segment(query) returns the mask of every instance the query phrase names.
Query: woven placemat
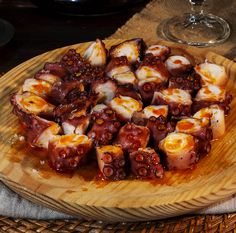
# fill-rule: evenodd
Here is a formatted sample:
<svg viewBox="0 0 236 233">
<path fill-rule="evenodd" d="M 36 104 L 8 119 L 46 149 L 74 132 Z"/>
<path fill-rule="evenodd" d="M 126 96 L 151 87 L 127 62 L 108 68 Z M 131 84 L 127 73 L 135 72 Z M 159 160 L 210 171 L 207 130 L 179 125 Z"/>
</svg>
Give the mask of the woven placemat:
<svg viewBox="0 0 236 233">
<path fill-rule="evenodd" d="M 43 221 L 24 219 L 15 219 L 3 217 L 0 216 L 0 232 L 28 232 L 26 233 L 37 232 L 47 233 L 54 232 L 60 232 L 64 233 L 71 232 L 104 233 L 113 232 L 132 233 L 136 233 L 140 232 L 145 233 L 171 232 L 173 233 L 192 232 L 196 233 L 205 232 L 235 232 L 234 230 L 236 226 L 236 214 L 226 214 L 222 215 L 209 215 L 178 217 L 171 219 L 154 221 L 150 222 L 128 223 L 123 223 L 109 224 L 101 222 L 95 221 L 69 220 L 57 220 Z"/>
<path fill-rule="evenodd" d="M 236 232 L 236 213 L 232 214 L 182 216 L 169 219 L 148 222 L 128 223 L 122 223 L 110 224 L 98 221 L 74 220 L 48 220 L 50 221 L 23 219 L 16 219 L 0 216 L 0 232 L 25 232 L 29 233 L 34 232 L 41 232 L 45 233 L 56 232 L 85 232 L 92 233 L 123 232 L 121 233 L 129 232 L 133 233 L 140 232 L 144 233 L 165 232 L 171 232 L 175 233 L 184 232 Z M 186 5 L 187 0 L 153 0 L 141 12 L 136 14 L 123 26 L 119 29 L 111 36 L 108 38 L 126 38 L 141 37 L 148 43 L 152 43 L 163 39 L 158 28 L 162 21 L 171 16 L 186 12 L 188 8 Z M 234 45 L 234 41 L 236 41 L 236 17 L 234 11 L 236 8 L 236 1 L 228 0 L 214 0 L 214 4 L 212 6 L 211 4 L 213 0 L 208 0 L 207 10 L 220 16 L 231 22 L 232 33 L 228 41 L 222 45 L 210 48 L 215 52 L 219 53 L 227 57 L 232 59 L 236 57 L 236 45 Z"/>
</svg>

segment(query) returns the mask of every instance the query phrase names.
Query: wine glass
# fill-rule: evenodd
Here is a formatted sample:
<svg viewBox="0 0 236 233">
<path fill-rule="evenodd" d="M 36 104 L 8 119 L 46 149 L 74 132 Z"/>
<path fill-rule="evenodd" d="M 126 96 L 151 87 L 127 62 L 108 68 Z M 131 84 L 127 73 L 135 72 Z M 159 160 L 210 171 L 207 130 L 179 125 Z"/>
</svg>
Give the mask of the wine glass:
<svg viewBox="0 0 236 233">
<path fill-rule="evenodd" d="M 187 14 L 181 16 L 177 16 L 169 19 L 164 23 L 162 28 L 162 32 L 165 38 L 171 41 L 187 44 L 200 47 L 205 47 L 218 44 L 223 42 L 229 37 L 230 33 L 230 28 L 228 23 L 223 19 L 219 17 L 212 14 L 208 14 L 203 12 L 203 7 L 205 0 L 188 0 L 191 4 L 191 12 Z"/>
</svg>

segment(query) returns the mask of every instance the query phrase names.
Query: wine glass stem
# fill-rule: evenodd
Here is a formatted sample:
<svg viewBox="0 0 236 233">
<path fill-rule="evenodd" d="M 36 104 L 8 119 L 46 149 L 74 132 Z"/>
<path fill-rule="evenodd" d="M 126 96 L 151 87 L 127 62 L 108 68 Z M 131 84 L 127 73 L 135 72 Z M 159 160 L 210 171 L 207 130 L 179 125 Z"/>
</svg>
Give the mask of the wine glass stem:
<svg viewBox="0 0 236 233">
<path fill-rule="evenodd" d="M 197 23 L 202 19 L 202 16 L 204 12 L 203 9 L 203 4 L 204 0 L 189 0 L 189 1 L 191 4 L 191 9 L 190 16 L 189 20 L 192 24 Z"/>
</svg>

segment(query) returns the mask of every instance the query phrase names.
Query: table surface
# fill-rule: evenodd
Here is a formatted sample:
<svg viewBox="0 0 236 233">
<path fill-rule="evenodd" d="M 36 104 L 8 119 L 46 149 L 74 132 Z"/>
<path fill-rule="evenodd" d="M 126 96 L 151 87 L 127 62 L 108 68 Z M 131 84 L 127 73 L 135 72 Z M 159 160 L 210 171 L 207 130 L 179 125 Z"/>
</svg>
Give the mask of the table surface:
<svg viewBox="0 0 236 233">
<path fill-rule="evenodd" d="M 105 38 L 115 32 L 117 28 L 124 24 L 133 14 L 142 9 L 146 5 L 144 4 L 112 15 L 94 16 L 75 16 L 61 15 L 54 12 L 48 12 L 40 9 L 31 4 L 29 0 L 0 0 L 0 18 L 7 20 L 15 27 L 15 33 L 13 39 L 6 45 L 0 48 L 0 72 L 5 72 L 9 70 L 24 61 L 44 52 L 57 48 L 72 44 L 93 40 L 97 38 Z"/>
</svg>

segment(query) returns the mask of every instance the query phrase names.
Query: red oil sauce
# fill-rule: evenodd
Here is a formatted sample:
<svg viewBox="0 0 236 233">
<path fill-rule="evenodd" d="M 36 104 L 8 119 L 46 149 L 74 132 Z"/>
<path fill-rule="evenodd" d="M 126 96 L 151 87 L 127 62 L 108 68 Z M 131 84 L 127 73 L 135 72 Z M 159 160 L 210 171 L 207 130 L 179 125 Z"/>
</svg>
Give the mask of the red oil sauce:
<svg viewBox="0 0 236 233">
<path fill-rule="evenodd" d="M 182 61 L 180 60 L 176 60 L 175 59 L 174 64 L 182 64 Z"/>
<path fill-rule="evenodd" d="M 54 170 L 49 166 L 48 161 L 47 150 L 44 149 L 32 148 L 28 143 L 19 141 L 12 145 L 16 152 L 13 156 L 9 157 L 9 160 L 15 163 L 21 163 L 33 170 L 34 168 L 40 176 L 45 179 L 49 179 L 52 177 L 59 176 L 57 177 L 71 178 L 75 176 L 78 176 L 87 182 L 93 182 L 97 188 L 103 188 L 111 182 L 117 182 L 115 181 L 102 180 L 99 176 L 99 171 L 98 167 L 97 162 L 93 153 L 90 154 L 88 159 L 87 164 L 83 165 L 78 168 L 76 172 L 70 173 L 59 173 Z M 200 162 L 191 169 L 183 171 L 165 171 L 163 176 L 165 177 L 151 180 L 140 180 L 140 182 L 148 182 L 152 185 L 156 186 L 163 185 L 174 185 L 182 183 L 187 183 L 191 180 L 206 174 L 210 171 L 205 170 L 205 166 L 201 166 L 206 163 L 207 156 L 198 161 Z M 136 178 L 131 176 L 126 177 L 126 181 L 131 182 Z M 87 191 L 86 189 L 82 191 Z"/>
</svg>

